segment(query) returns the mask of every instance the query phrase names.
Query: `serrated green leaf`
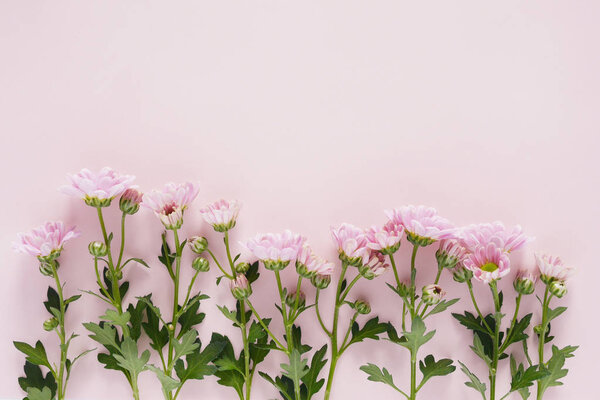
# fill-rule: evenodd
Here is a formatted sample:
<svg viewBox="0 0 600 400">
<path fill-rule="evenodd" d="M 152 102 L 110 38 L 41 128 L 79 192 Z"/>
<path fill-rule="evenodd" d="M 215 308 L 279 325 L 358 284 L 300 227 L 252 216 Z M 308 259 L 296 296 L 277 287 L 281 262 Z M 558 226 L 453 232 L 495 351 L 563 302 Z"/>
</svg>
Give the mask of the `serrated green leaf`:
<svg viewBox="0 0 600 400">
<path fill-rule="evenodd" d="M 29 400 L 52 400 L 52 395 L 51 390 L 47 387 L 45 387 L 41 390 L 37 388 L 29 388 L 27 391 L 27 396 Z"/>
<path fill-rule="evenodd" d="M 458 297 L 455 299 L 447 300 L 443 300 L 436 305 L 428 314 L 428 315 L 432 315 L 443 312 L 444 311 L 459 301 Z"/>
<path fill-rule="evenodd" d="M 374 317 L 366 322 L 361 329 L 357 322 L 354 322 L 352 326 L 351 331 L 352 336 L 351 339 L 346 347 L 348 347 L 352 344 L 356 343 L 361 342 L 366 339 L 379 340 L 379 335 L 387 331 L 388 329 L 388 323 L 380 323 L 378 317 Z"/>
<path fill-rule="evenodd" d="M 430 340 L 435 334 L 435 330 L 430 331 L 426 333 L 426 327 L 423 321 L 419 316 L 415 316 L 411 324 L 411 332 L 403 332 L 403 337 L 406 341 L 400 341 L 398 344 L 410 350 L 412 354 L 416 354 L 419 348 Z"/>
<path fill-rule="evenodd" d="M 513 329 L 510 333 L 510 337 L 506 336 L 505 342 L 501 344 L 501 349 L 505 350 L 510 344 L 519 342 L 528 338 L 529 336 L 524 331 L 529 327 L 532 316 L 532 313 L 526 315 L 521 319 L 516 322 Z M 509 332 L 507 329 L 507 336 Z"/>
<path fill-rule="evenodd" d="M 360 370 L 364 372 L 368 375 L 367 380 L 374 382 L 380 382 L 388 385 L 389 386 L 402 393 L 402 392 L 394 383 L 392 376 L 386 368 L 380 369 L 376 364 L 369 363 L 369 364 L 361 366 Z"/>
<path fill-rule="evenodd" d="M 246 277 L 249 283 L 251 284 L 259 278 L 260 274 L 258 271 L 259 269 L 259 264 L 257 260 L 256 262 L 252 263 L 249 267 L 245 274 Z"/>
<path fill-rule="evenodd" d="M 435 360 L 433 355 L 427 355 L 424 360 L 419 362 L 419 367 L 423 375 L 423 377 L 419 385 L 419 388 L 423 386 L 429 379 L 435 376 L 444 376 L 449 374 L 455 371 L 456 367 L 452 365 L 453 360 L 449 359 L 443 359 L 436 361 Z"/>
<path fill-rule="evenodd" d="M 486 400 L 486 385 L 480 381 L 480 379 L 467 368 L 462 362 L 458 361 L 461 367 L 461 371 L 469 378 L 469 381 L 465 382 L 465 385 L 472 388 L 477 391 L 481 394 L 484 400 Z"/>
<path fill-rule="evenodd" d="M 301 354 L 295 347 L 289 355 L 289 364 L 283 363 L 280 365 L 283 371 L 283 375 L 286 376 L 293 381 L 295 385 L 300 386 L 301 378 L 305 376 L 308 373 L 309 369 L 307 365 L 308 361 L 307 359 L 302 359 Z"/>
<path fill-rule="evenodd" d="M 172 391 L 180 387 L 180 382 L 171 377 L 167 376 L 164 371 L 158 368 L 153 365 L 146 365 L 146 369 L 151 371 L 155 373 L 162 387 L 164 392 L 170 393 Z"/>
<path fill-rule="evenodd" d="M 196 341 L 199 333 L 195 330 L 190 330 L 183 335 L 180 341 L 175 340 L 174 344 L 175 354 L 174 358 L 175 360 L 192 353 L 201 345 Z"/>
<path fill-rule="evenodd" d="M 113 325 L 121 326 L 122 327 L 126 327 L 130 319 L 130 315 L 128 311 L 121 314 L 117 311 L 113 309 L 106 309 L 105 314 L 99 317 L 102 320 L 109 322 Z"/>
<path fill-rule="evenodd" d="M 92 333 L 89 337 L 108 348 L 119 349 L 119 346 L 116 340 L 117 332 L 115 328 L 107 324 L 100 325 L 93 323 L 83 323 L 83 325 L 86 329 Z"/>
<path fill-rule="evenodd" d="M 126 337 L 120 347 L 120 354 L 113 354 L 113 356 L 119 365 L 119 366 L 128 371 L 129 371 L 132 376 L 136 376 L 145 370 L 148 361 L 150 357 L 150 353 L 147 349 L 139 356 L 137 345 L 130 337 Z"/>
<path fill-rule="evenodd" d="M 42 391 L 44 387 L 48 387 L 51 391 L 52 397 L 56 394 L 57 389 L 57 385 L 54 377 L 50 371 L 44 376 L 41 369 L 38 365 L 26 361 L 24 367 L 25 377 L 20 377 L 18 380 L 19 385 L 26 393 L 29 388 L 36 388 Z"/>
<path fill-rule="evenodd" d="M 13 342 L 14 345 L 18 350 L 26 355 L 26 360 L 31 363 L 37 365 L 42 365 L 52 369 L 48 360 L 46 352 L 44 346 L 41 341 L 38 340 L 35 345 L 35 347 L 23 342 Z"/>
<path fill-rule="evenodd" d="M 165 326 L 159 327 L 159 319 L 151 308 L 146 308 L 147 322 L 142 323 L 142 327 L 147 336 L 150 338 L 150 344 L 152 348 L 160 352 L 169 341 L 169 335 L 168 330 Z"/>
<path fill-rule="evenodd" d="M 322 388 L 325 382 L 325 379 L 319 380 L 319 375 L 322 370 L 328 361 L 324 358 L 326 354 L 327 350 L 327 344 L 318 349 L 314 354 L 311 360 L 310 367 L 307 372 L 301 379 L 306 389 L 306 399 L 309 400 Z"/>
<path fill-rule="evenodd" d="M 474 353 L 480 357 L 488 366 L 489 367 L 490 366 L 492 362 L 491 358 L 487 355 L 479 335 L 475 334 L 474 336 L 473 334 L 473 346 L 470 346 Z"/>
<path fill-rule="evenodd" d="M 211 341 L 203 350 L 199 347 L 195 350 L 195 352 L 186 356 L 186 366 L 180 358 L 175 365 L 175 370 L 182 383 L 190 379 L 194 379 L 201 380 L 206 376 L 214 374 L 217 370 L 216 365 L 210 365 L 219 355 L 226 344 L 226 342 L 222 340 L 220 335 L 213 334 Z"/>
<path fill-rule="evenodd" d="M 240 323 L 237 318 L 236 313 L 236 312 L 230 310 L 225 306 L 221 306 L 217 305 L 217 308 L 221 311 L 224 316 L 233 322 L 235 326 L 239 326 L 241 324 Z"/>
<path fill-rule="evenodd" d="M 205 314 L 201 312 L 198 312 L 200 305 L 200 300 L 207 298 L 209 296 L 201 295 L 200 294 L 193 297 L 190 301 L 188 305 L 183 311 L 183 312 L 180 316 L 178 321 L 181 326 L 181 334 L 188 331 L 203 321 L 205 317 Z"/>
<path fill-rule="evenodd" d="M 552 355 L 550 359 L 547 363 L 547 367 L 541 367 L 547 372 L 546 376 L 539 380 L 539 389 L 542 395 L 550 387 L 563 385 L 560 379 L 566 376 L 569 370 L 563 368 L 565 363 L 566 359 L 572 357 L 574 352 L 579 346 L 567 346 L 561 349 L 556 346 L 552 346 Z"/>
<path fill-rule="evenodd" d="M 294 400 L 294 392 L 293 383 L 288 377 L 287 382 L 280 377 L 278 377 L 274 380 L 267 374 L 263 372 L 259 371 L 259 375 L 268 382 L 272 384 L 280 393 L 286 400 Z"/>
</svg>

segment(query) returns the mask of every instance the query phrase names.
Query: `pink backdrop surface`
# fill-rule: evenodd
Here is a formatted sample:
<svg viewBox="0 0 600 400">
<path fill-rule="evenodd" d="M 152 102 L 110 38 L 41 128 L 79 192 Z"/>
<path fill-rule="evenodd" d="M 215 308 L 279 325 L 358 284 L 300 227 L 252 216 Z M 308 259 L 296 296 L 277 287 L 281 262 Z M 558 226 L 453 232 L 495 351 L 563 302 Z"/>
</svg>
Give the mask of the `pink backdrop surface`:
<svg viewBox="0 0 600 400">
<path fill-rule="evenodd" d="M 580 344 L 564 386 L 550 390 L 545 399 L 594 399 L 599 352 L 597 239 L 599 235 L 599 133 L 600 53 L 597 48 L 599 1 L 410 2 L 406 1 L 177 1 L 5 1 L 0 2 L 0 168 L 2 175 L 0 254 L 1 263 L 0 398 L 21 398 L 16 379 L 21 374 L 23 358 L 12 346 L 11 340 L 55 340 L 40 326 L 47 315 L 41 304 L 50 281 L 38 273 L 36 262 L 9 249 L 15 234 L 54 218 L 78 225 L 85 233 L 64 252 L 61 270 L 69 294 L 94 287 L 93 272 L 85 246 L 100 235 L 92 209 L 57 192 L 67 173 L 107 165 L 138 176 L 137 182 L 145 191 L 169 181 L 197 180 L 202 189 L 183 226 L 188 234 L 206 234 L 217 246 L 220 242 L 198 215 L 198 207 L 221 197 L 240 199 L 244 205 L 233 239 L 240 240 L 258 232 L 291 229 L 305 234 L 320 253 L 335 259 L 328 227 L 347 221 L 364 227 L 384 222 L 383 209 L 411 203 L 431 205 L 457 224 L 501 220 L 507 224 L 520 224 L 538 240 L 512 257 L 515 265 L 531 265 L 535 249 L 557 254 L 579 269 L 562 304 L 571 306 L 555 325 L 559 345 Z M 386 342 L 357 344 L 341 359 L 333 399 L 397 398 L 389 387 L 367 381 L 357 367 L 369 361 L 388 367 L 402 386 L 407 384 L 407 352 Z M 143 255 L 153 266 L 150 270 L 134 267 L 127 274 L 134 296 L 154 291 L 159 303 L 167 304 L 172 293 L 164 284 L 167 274 L 155 260 L 162 225 L 148 211 L 142 211 L 131 220 L 129 256 Z M 70 399 L 129 399 L 129 390 L 119 373 L 102 369 L 92 355 L 85 358 L 71 376 Z M 484 376 L 482 365 L 469 353 L 470 336 L 446 312 L 429 322 L 439 332 L 421 353 L 460 359 Z M 203 304 L 208 316 L 199 333 L 206 339 L 214 329 L 236 335 L 215 304 L 234 304 L 226 287 L 216 287 L 213 269 L 202 280 L 199 287 L 213 298 Z M 383 284 L 387 277 L 358 285 L 381 318 L 398 321 L 399 301 Z M 420 398 L 479 399 L 478 394 L 464 386 L 461 372 L 431 380 Z M 70 328 L 82 334 L 73 344 L 74 350 L 94 347 L 79 322 L 95 320 L 104 307 L 88 296 L 70 308 Z M 233 392 L 210 379 L 188 383 L 181 399 L 233 399 Z M 263 314 L 274 314 L 272 276 L 266 273 L 253 292 Z M 446 275 L 442 282 L 451 297 L 463 297 L 453 310 L 471 309 L 465 290 Z M 311 312 L 300 320 L 308 340 L 319 346 L 325 341 Z M 141 381 L 144 400 L 162 399 L 155 376 L 145 372 Z M 433 248 L 419 255 L 422 283 L 434 275 Z M 257 376 L 254 399 L 275 398 L 274 390 Z M 275 371 L 282 358 L 271 354 L 262 369 Z M 401 269 L 406 277 L 407 245 L 401 250 Z M 506 278 L 507 303 L 512 305 L 511 278 Z M 111 211 L 108 222 L 115 230 L 118 216 Z M 524 309 L 535 306 L 530 297 Z"/>
</svg>

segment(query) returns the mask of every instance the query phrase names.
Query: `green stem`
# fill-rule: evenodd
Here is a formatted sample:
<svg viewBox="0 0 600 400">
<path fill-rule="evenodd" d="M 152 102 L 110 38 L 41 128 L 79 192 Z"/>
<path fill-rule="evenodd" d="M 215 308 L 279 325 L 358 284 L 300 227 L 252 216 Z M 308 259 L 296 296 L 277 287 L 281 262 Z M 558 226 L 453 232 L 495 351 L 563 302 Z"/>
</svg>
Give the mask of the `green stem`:
<svg viewBox="0 0 600 400">
<path fill-rule="evenodd" d="M 231 275 L 225 271 L 214 254 L 210 249 L 207 249 L 207 251 L 213 260 L 221 271 L 227 278 L 231 280 L 235 278 L 235 274 Z"/>
<path fill-rule="evenodd" d="M 329 336 L 331 336 L 331 332 L 327 329 L 322 319 L 319 309 L 319 303 L 320 289 L 317 288 L 316 292 L 315 303 L 315 309 L 319 323 L 320 323 L 321 327 L 325 333 Z"/>
<path fill-rule="evenodd" d="M 415 265 L 416 259 L 416 255 L 419 247 L 417 244 L 413 244 L 413 249 L 411 257 L 411 268 L 410 293 L 410 305 L 409 310 L 411 314 L 411 324 L 418 312 L 415 308 L 416 298 L 416 269 Z M 411 383 L 410 400 L 416 400 L 416 352 L 411 351 L 411 358 L 410 362 L 411 374 L 410 381 Z"/>
<path fill-rule="evenodd" d="M 344 291 L 340 297 L 340 298 L 339 302 L 342 303 L 344 302 L 349 293 L 352 288 L 358 281 L 362 276 L 361 274 L 357 274 L 357 275 L 350 283 Z"/>
<path fill-rule="evenodd" d="M 411 383 L 410 400 L 415 400 L 416 398 L 417 391 L 416 386 L 416 351 L 411 351 L 411 359 L 410 363 L 411 367 Z"/>
<path fill-rule="evenodd" d="M 121 239 L 119 255 L 116 267 L 118 271 L 121 267 L 121 263 L 123 255 L 125 243 L 125 222 L 126 216 L 127 214 L 123 212 L 122 214 L 121 223 Z"/>
<path fill-rule="evenodd" d="M 500 305 L 499 298 L 496 281 L 491 281 L 490 286 L 493 295 L 495 311 L 495 322 L 493 342 L 493 352 L 492 363 L 490 371 L 490 400 L 495 400 L 496 394 L 496 378 L 498 362 L 500 353 L 499 348 L 500 319 L 498 315 L 500 311 Z"/>
<path fill-rule="evenodd" d="M 398 288 L 400 287 L 401 283 L 397 269 L 396 262 L 395 264 L 395 259 L 393 254 L 390 254 L 389 257 L 391 265 L 392 266 L 396 282 Z"/>
<path fill-rule="evenodd" d="M 359 313 L 355 312 L 350 322 L 347 330 L 341 345 L 340 348 L 339 354 L 341 355 L 349 345 L 346 344 L 347 341 L 351 332 L 352 327 Z"/>
<path fill-rule="evenodd" d="M 500 352 L 501 355 L 507 347 L 515 327 L 518 316 L 518 314 L 522 297 L 522 293 L 519 293 L 516 299 L 515 304 L 516 302 L 515 310 L 511 323 L 508 333 L 505 338 L 504 343 L 500 348 L 499 352 Z"/>
<path fill-rule="evenodd" d="M 180 281 L 181 259 L 182 254 L 181 253 L 180 242 L 177 229 L 174 229 L 173 232 L 175 248 L 176 248 L 176 254 L 175 261 L 176 265 L 173 282 L 174 283 L 173 306 L 171 326 L 171 330 L 168 327 L 169 335 L 168 354 L 166 375 L 170 377 L 172 373 L 175 362 L 174 357 L 174 346 L 177 335 L 175 334 L 179 317 L 179 289 Z M 167 392 L 168 399 L 172 399 L 172 392 Z"/>
<path fill-rule="evenodd" d="M 246 302 L 261 326 L 262 326 L 271 338 L 277 345 L 281 351 L 287 353 L 286 347 L 282 345 L 282 344 L 272 332 L 264 322 L 252 304 L 249 300 L 250 299 L 245 299 Z"/>
<path fill-rule="evenodd" d="M 57 394 L 58 400 L 63 400 L 65 396 L 65 391 L 66 381 L 64 378 L 66 368 L 67 352 L 68 349 L 66 343 L 65 316 L 66 306 L 64 300 L 63 292 L 56 266 L 56 262 L 51 262 L 53 275 L 57 288 L 57 292 L 59 296 L 60 310 L 59 327 L 58 334 L 60 341 L 61 356 L 60 359 L 60 365 L 58 373 L 57 386 Z"/>
<path fill-rule="evenodd" d="M 336 291 L 334 315 L 332 329 L 330 337 L 331 349 L 332 353 L 330 367 L 327 380 L 324 400 L 329 400 L 336 367 L 339 356 L 339 351 L 337 343 L 338 339 L 338 332 L 339 310 L 341 305 L 340 301 L 340 297 L 342 290 L 342 285 L 348 266 L 346 262 L 342 262 L 342 270 L 338 282 Z"/>
<path fill-rule="evenodd" d="M 250 400 L 251 388 L 250 361 L 249 345 L 248 341 L 245 302 L 240 300 L 240 311 L 242 324 L 241 328 L 242 334 L 242 338 L 244 349 L 244 356 L 245 378 L 246 400 Z"/>
<path fill-rule="evenodd" d="M 545 365 L 544 356 L 544 349 L 547 326 L 548 310 L 549 304 L 551 297 L 549 290 L 549 284 L 547 284 L 545 290 L 544 299 L 542 305 L 542 312 L 541 331 L 539 336 L 538 355 L 538 364 L 541 368 L 541 366 Z M 541 384 L 541 380 L 538 380 L 537 385 L 537 400 L 541 400 L 543 396 L 543 393 Z"/>
<path fill-rule="evenodd" d="M 489 325 L 486 321 L 478 306 L 474 295 L 472 283 L 470 280 L 467 280 L 467 285 L 469 290 L 470 296 L 471 299 L 475 309 L 487 330 L 490 335 L 491 335 L 495 334 Z"/>
</svg>

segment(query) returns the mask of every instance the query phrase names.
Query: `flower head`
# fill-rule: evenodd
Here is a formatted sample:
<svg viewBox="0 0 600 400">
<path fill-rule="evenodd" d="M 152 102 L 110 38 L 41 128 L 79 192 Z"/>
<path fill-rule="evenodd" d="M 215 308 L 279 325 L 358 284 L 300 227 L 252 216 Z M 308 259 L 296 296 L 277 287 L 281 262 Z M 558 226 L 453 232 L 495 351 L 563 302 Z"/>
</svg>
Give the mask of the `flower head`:
<svg viewBox="0 0 600 400">
<path fill-rule="evenodd" d="M 373 250 L 380 251 L 384 254 L 394 254 L 399 248 L 404 229 L 401 225 L 396 225 L 390 221 L 382 227 L 374 226 L 366 230 L 365 234 L 367 241 L 367 247 Z"/>
<path fill-rule="evenodd" d="M 323 257 L 316 256 L 308 244 L 304 244 L 298 254 L 296 262 L 296 269 L 299 275 L 305 278 L 312 278 L 315 274 L 331 276 L 334 270 L 334 264 L 326 261 Z"/>
<path fill-rule="evenodd" d="M 234 297 L 238 300 L 242 300 L 249 297 L 252 293 L 252 289 L 245 275 L 243 274 L 238 274 L 235 278 L 230 281 L 230 289 Z"/>
<path fill-rule="evenodd" d="M 463 262 L 464 267 L 472 271 L 476 279 L 488 284 L 508 274 L 510 270 L 510 261 L 507 254 L 502 248 L 496 247 L 493 243 L 489 243 L 486 247 L 477 247 L 474 252 L 467 255 Z"/>
<path fill-rule="evenodd" d="M 81 198 L 89 205 L 95 207 L 105 207 L 109 206 L 113 198 L 121 194 L 130 187 L 135 177 L 131 175 L 122 175 L 108 167 L 104 167 L 98 172 L 93 172 L 88 169 L 82 169 L 79 173 L 66 175 L 70 184 L 59 188 L 65 194 Z"/>
<path fill-rule="evenodd" d="M 436 253 L 436 258 L 439 268 L 445 268 L 452 269 L 459 263 L 463 260 L 466 255 L 466 251 L 456 240 L 450 239 L 445 239 L 440 242 L 440 246 Z"/>
<path fill-rule="evenodd" d="M 491 223 L 474 224 L 461 229 L 459 234 L 461 243 L 464 247 L 471 251 L 480 246 L 486 247 L 490 242 L 507 252 L 515 251 L 523 246 L 534 239 L 527 236 L 523 233 L 521 226 L 517 225 L 511 228 L 506 228 L 501 222 L 498 221 Z"/>
<path fill-rule="evenodd" d="M 388 269 L 389 265 L 385 260 L 385 256 L 381 252 L 375 251 L 370 251 L 368 261 L 365 263 L 359 266 L 359 271 L 362 276 L 367 279 L 371 280 L 376 277 L 384 273 Z"/>
<path fill-rule="evenodd" d="M 566 266 L 559 257 L 536 253 L 535 255 L 537 267 L 538 268 L 543 282 L 548 284 L 552 281 L 565 281 L 572 275 L 574 268 L 570 266 Z"/>
<path fill-rule="evenodd" d="M 523 295 L 527 295 L 532 294 L 535 290 L 535 284 L 537 280 L 537 275 L 530 271 L 522 270 L 518 272 L 516 277 L 513 283 L 514 288 L 516 292 Z"/>
<path fill-rule="evenodd" d="M 306 239 L 299 234 L 295 234 L 286 229 L 283 233 L 275 233 L 259 234 L 246 242 L 241 244 L 251 251 L 255 257 L 262 261 L 267 269 L 274 270 L 280 270 L 284 268 L 293 260 L 297 258 L 298 254 Z"/>
<path fill-rule="evenodd" d="M 211 224 L 215 231 L 224 232 L 231 229 L 235 226 L 237 217 L 240 209 L 240 204 L 237 200 L 229 201 L 221 199 L 200 210 L 201 215 L 207 223 Z"/>
<path fill-rule="evenodd" d="M 448 220 L 438 215 L 436 210 L 431 207 L 410 205 L 391 210 L 386 210 L 385 212 L 390 221 L 398 226 L 402 226 L 407 233 L 407 240 L 414 244 L 421 246 L 426 246 L 438 240 L 450 238 L 453 238 L 455 234 L 455 228 Z"/>
<path fill-rule="evenodd" d="M 162 191 L 153 190 L 152 192 L 143 194 L 142 206 L 151 209 L 167 229 L 179 229 L 183 223 L 183 213 L 190 203 L 194 200 L 198 193 L 198 186 L 189 182 L 179 184 L 169 183 L 164 186 Z"/>
<path fill-rule="evenodd" d="M 563 281 L 552 281 L 549 286 L 550 293 L 558 298 L 562 298 L 567 292 L 567 288 L 565 282 Z"/>
<path fill-rule="evenodd" d="M 339 256 L 342 261 L 354 266 L 358 266 L 364 263 L 368 260 L 369 252 L 367 245 L 367 240 L 363 230 L 353 225 L 344 222 L 339 228 L 331 228 L 331 232 L 334 240 L 338 248 Z"/>
<path fill-rule="evenodd" d="M 19 233 L 17 241 L 13 242 L 13 249 L 18 252 L 32 255 L 44 262 L 55 260 L 60 254 L 65 243 L 70 240 L 79 236 L 80 232 L 74 227 L 66 227 L 62 221 L 48 222 L 28 233 Z"/>
<path fill-rule="evenodd" d="M 119 207 L 122 212 L 126 214 L 132 215 L 138 212 L 139 208 L 143 198 L 143 194 L 135 188 L 128 188 L 122 195 L 119 201 Z"/>
<path fill-rule="evenodd" d="M 422 297 L 425 304 L 430 305 L 434 305 L 440 302 L 446 293 L 439 285 L 435 284 L 431 284 L 422 288 Z"/>
</svg>

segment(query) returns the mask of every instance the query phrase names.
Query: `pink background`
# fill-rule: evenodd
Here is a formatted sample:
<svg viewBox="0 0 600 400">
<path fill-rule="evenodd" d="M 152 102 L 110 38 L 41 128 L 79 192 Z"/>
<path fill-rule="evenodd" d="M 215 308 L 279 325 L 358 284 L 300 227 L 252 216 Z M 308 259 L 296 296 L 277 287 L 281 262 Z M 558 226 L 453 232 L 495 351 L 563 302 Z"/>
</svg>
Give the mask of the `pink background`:
<svg viewBox="0 0 600 400">
<path fill-rule="evenodd" d="M 384 222 L 383 209 L 410 203 L 431 205 L 457 224 L 497 220 L 521 225 L 538 240 L 513 257 L 514 265 L 531 265 L 533 250 L 549 250 L 579 268 L 562 303 L 571 306 L 555 327 L 560 345 L 580 344 L 563 387 L 551 389 L 545 399 L 591 398 L 597 371 L 598 289 L 597 244 L 599 216 L 598 111 L 600 57 L 597 1 L 410 2 L 404 1 L 255 1 L 251 2 L 27 1 L 0 2 L 0 122 L 3 184 L 0 258 L 3 262 L 0 296 L 3 326 L 0 332 L 0 398 L 21 397 L 16 379 L 22 371 L 23 357 L 12 347 L 11 340 L 54 339 L 40 327 L 47 314 L 41 305 L 49 280 L 38 273 L 35 261 L 9 250 L 15 234 L 54 218 L 79 225 L 85 234 L 65 250 L 61 270 L 69 295 L 95 286 L 86 244 L 100 237 L 92 209 L 57 192 L 65 173 L 108 165 L 138 176 L 138 184 L 147 191 L 168 181 L 198 180 L 202 189 L 185 222 L 187 234 L 205 233 L 216 247 L 221 242 L 200 219 L 197 208 L 220 197 L 242 199 L 244 206 L 234 238 L 240 240 L 261 231 L 277 231 L 287 228 L 306 234 L 319 253 L 335 258 L 328 227 L 345 221 L 364 226 Z M 398 398 L 386 385 L 368 382 L 357 367 L 369 361 L 389 367 L 402 387 L 407 386 L 407 352 L 391 344 L 370 342 L 354 346 L 341 360 L 334 398 Z M 165 272 L 155 260 L 161 226 L 149 212 L 142 212 L 130 221 L 128 255 L 143 255 L 154 268 L 132 267 L 128 273 L 135 296 L 153 291 L 161 304 L 167 304 L 171 295 Z M 92 355 L 85 358 L 71 376 L 70 399 L 129 399 L 129 390 L 120 374 L 102 369 Z M 446 313 L 429 320 L 438 333 L 422 352 L 464 360 L 485 378 L 480 362 L 469 353 L 467 333 Z M 203 305 L 209 316 L 199 330 L 204 339 L 214 330 L 235 333 L 214 304 L 234 304 L 226 288 L 215 286 L 216 271 L 210 271 L 199 286 L 213 298 Z M 398 320 L 399 301 L 383 285 L 388 276 L 358 285 L 358 292 L 369 299 L 383 319 Z M 419 398 L 479 399 L 477 393 L 465 387 L 462 373 L 431 380 Z M 233 399 L 233 391 L 208 380 L 189 383 L 181 398 Z M 104 308 L 88 296 L 70 308 L 70 328 L 85 334 L 79 322 L 94 320 Z M 267 273 L 256 286 L 254 296 L 264 314 L 273 314 L 273 277 Z M 312 312 L 301 320 L 307 339 L 319 346 L 325 342 Z M 434 273 L 433 248 L 419 255 L 420 283 L 428 283 Z M 443 282 L 451 297 L 463 297 L 453 310 L 471 309 L 464 288 L 445 276 Z M 155 376 L 144 373 L 142 398 L 162 399 Z M 274 398 L 274 390 L 257 376 L 254 399 Z M 282 358 L 272 354 L 261 369 L 274 371 Z M 73 349 L 94 347 L 85 335 L 74 341 Z M 406 276 L 407 245 L 401 250 L 401 268 Z M 109 212 L 109 225 L 116 227 L 117 213 Z M 506 303 L 514 302 L 509 288 Z M 525 309 L 536 305 L 529 297 Z M 511 277 L 501 283 L 510 288 Z"/>
</svg>

